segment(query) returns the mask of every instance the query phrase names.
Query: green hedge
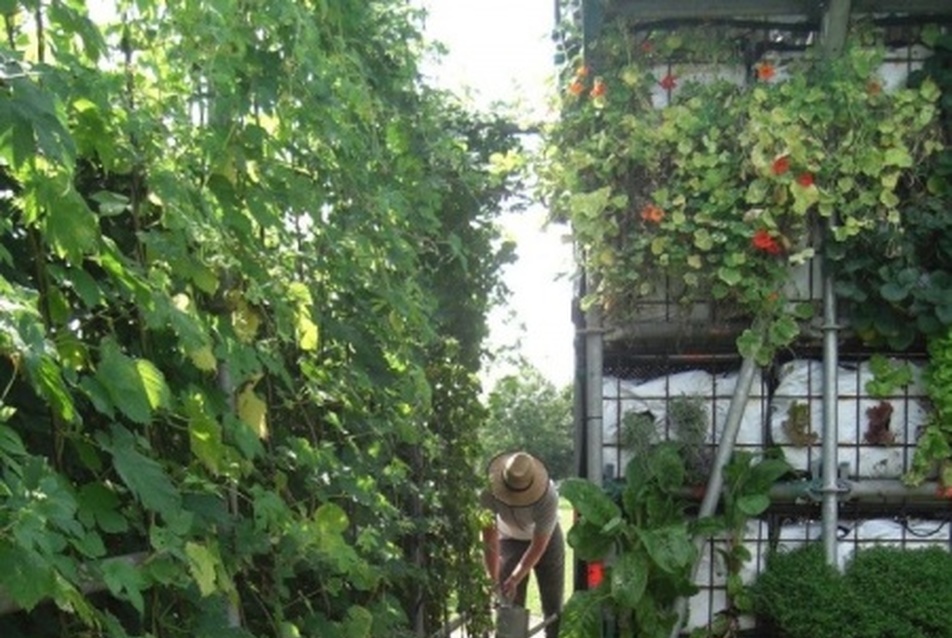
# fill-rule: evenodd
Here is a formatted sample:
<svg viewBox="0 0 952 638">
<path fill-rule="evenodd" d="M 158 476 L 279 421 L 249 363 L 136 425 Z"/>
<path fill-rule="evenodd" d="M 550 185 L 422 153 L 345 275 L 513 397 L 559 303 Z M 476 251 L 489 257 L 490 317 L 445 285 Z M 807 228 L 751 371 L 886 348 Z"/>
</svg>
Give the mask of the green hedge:
<svg viewBox="0 0 952 638">
<path fill-rule="evenodd" d="M 825 562 L 822 546 L 813 543 L 793 551 L 772 553 L 768 558 L 766 568 L 752 587 L 755 610 L 760 624 L 770 627 L 781 638 L 814 638 L 819 636 L 845 638 L 935 638 L 952 636 L 952 554 L 937 546 L 916 550 L 879 546 L 857 551 L 842 574 Z"/>
</svg>

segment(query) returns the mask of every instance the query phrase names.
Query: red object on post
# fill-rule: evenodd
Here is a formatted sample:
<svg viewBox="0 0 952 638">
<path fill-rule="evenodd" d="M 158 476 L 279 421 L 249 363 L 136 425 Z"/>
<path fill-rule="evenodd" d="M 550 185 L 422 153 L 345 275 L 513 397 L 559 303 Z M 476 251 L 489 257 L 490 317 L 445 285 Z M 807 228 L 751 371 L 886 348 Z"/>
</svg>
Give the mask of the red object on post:
<svg viewBox="0 0 952 638">
<path fill-rule="evenodd" d="M 600 585 L 604 578 L 604 564 L 600 561 L 586 563 L 586 588 L 591 590 L 596 588 Z"/>
</svg>

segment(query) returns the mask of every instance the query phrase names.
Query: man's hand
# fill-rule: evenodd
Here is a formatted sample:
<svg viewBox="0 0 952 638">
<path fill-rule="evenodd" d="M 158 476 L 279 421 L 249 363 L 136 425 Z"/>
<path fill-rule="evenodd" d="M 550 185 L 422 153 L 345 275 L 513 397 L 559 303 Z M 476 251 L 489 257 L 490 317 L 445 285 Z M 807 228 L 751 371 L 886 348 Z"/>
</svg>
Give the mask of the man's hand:
<svg viewBox="0 0 952 638">
<path fill-rule="evenodd" d="M 514 602 L 518 586 L 526 576 L 528 572 L 521 572 L 521 569 L 516 569 L 502 584 L 502 590 L 503 600 L 510 603 Z"/>
</svg>

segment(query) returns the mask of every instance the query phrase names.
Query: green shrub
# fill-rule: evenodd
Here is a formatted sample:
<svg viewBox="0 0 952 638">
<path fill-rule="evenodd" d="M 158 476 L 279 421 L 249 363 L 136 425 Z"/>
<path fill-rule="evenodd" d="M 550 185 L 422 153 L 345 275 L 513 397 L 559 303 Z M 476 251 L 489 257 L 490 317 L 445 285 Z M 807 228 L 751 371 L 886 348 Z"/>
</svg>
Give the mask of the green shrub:
<svg viewBox="0 0 952 638">
<path fill-rule="evenodd" d="M 826 563 L 822 546 L 814 543 L 791 551 L 774 552 L 767 557 L 766 568 L 751 587 L 755 613 L 761 621 L 772 627 L 784 638 L 816 638 L 820 637 L 861 638 L 861 634 L 854 633 L 855 619 L 851 617 L 856 607 L 850 592 L 838 571 Z"/>
<path fill-rule="evenodd" d="M 849 637 L 858 638 L 952 638 L 952 554 L 938 547 L 916 550 L 880 546 L 857 551 L 843 574 L 826 564 L 821 545 L 814 543 L 789 552 L 775 552 L 768 557 L 766 568 L 751 588 L 755 611 L 760 622 L 770 627 L 782 638 Z"/>
<path fill-rule="evenodd" d="M 880 546 L 858 552 L 847 568 L 844 578 L 847 587 L 860 594 L 858 598 L 862 606 L 864 625 L 870 631 L 867 635 L 885 638 L 932 638 L 952 636 L 952 554 L 938 547 L 916 550 L 903 550 L 897 547 Z"/>
</svg>

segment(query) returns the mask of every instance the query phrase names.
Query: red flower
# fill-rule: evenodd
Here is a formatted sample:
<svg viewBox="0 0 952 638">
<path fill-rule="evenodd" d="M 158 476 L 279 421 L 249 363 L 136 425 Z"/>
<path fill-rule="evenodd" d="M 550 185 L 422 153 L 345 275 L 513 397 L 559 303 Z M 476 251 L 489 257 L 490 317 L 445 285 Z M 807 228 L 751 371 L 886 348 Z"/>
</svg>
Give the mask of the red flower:
<svg viewBox="0 0 952 638">
<path fill-rule="evenodd" d="M 575 79 L 568 88 L 568 91 L 573 95 L 577 97 L 583 94 L 585 89 L 584 83 L 580 79 Z"/>
<path fill-rule="evenodd" d="M 663 220 L 665 213 L 660 207 L 650 202 L 649 204 L 645 205 L 640 212 L 640 216 L 643 221 L 651 223 L 659 223 Z"/>
<path fill-rule="evenodd" d="M 759 80 L 767 82 L 774 78 L 776 74 L 776 69 L 773 64 L 766 62 L 755 64 L 756 75 Z"/>
<path fill-rule="evenodd" d="M 660 86 L 667 91 L 673 90 L 677 84 L 675 76 L 669 73 L 658 82 Z"/>
<path fill-rule="evenodd" d="M 808 172 L 804 172 L 799 175 L 796 180 L 798 184 L 806 188 L 811 187 L 814 183 L 814 178 L 812 174 Z"/>
<path fill-rule="evenodd" d="M 589 95 L 593 98 L 597 98 L 605 95 L 606 91 L 606 85 L 602 79 L 596 79 Z"/>
<path fill-rule="evenodd" d="M 770 234 L 766 229 L 758 229 L 754 234 L 752 238 L 752 246 L 756 249 L 771 255 L 779 255 L 782 251 L 782 247 L 775 237 Z"/>
<path fill-rule="evenodd" d="M 790 160 L 788 155 L 782 155 L 775 159 L 772 164 L 772 172 L 776 175 L 783 175 L 790 169 Z"/>
<path fill-rule="evenodd" d="M 649 40 L 644 40 L 640 46 L 642 53 L 651 53 L 653 50 L 653 43 Z"/>
</svg>

